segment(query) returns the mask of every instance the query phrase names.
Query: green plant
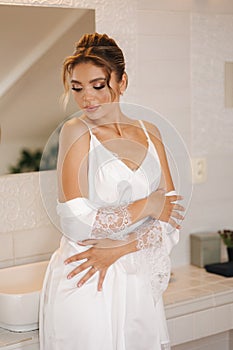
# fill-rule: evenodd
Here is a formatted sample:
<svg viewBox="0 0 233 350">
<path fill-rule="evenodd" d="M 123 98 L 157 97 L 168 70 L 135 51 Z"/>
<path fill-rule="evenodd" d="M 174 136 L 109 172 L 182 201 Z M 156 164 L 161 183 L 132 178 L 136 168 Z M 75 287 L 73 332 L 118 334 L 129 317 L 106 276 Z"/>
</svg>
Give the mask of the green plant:
<svg viewBox="0 0 233 350">
<path fill-rule="evenodd" d="M 231 230 L 225 229 L 223 230 L 219 230 L 218 233 L 222 239 L 225 245 L 230 248 L 233 247 L 233 231 Z"/>
<path fill-rule="evenodd" d="M 40 150 L 32 151 L 27 149 L 23 149 L 21 152 L 20 157 L 16 165 L 14 166 L 10 166 L 9 169 L 10 173 L 19 173 L 28 172 L 39 171 L 41 156 L 42 156 L 42 152 Z"/>
</svg>

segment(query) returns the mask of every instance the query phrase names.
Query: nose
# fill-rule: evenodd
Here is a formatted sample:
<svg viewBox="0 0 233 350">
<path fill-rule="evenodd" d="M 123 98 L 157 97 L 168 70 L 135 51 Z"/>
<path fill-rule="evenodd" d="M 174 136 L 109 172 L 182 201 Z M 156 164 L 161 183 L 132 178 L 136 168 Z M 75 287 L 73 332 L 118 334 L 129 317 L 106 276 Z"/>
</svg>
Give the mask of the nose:
<svg viewBox="0 0 233 350">
<path fill-rule="evenodd" d="M 89 102 L 93 99 L 94 95 L 94 89 L 90 87 L 87 87 L 83 89 L 83 101 Z"/>
</svg>

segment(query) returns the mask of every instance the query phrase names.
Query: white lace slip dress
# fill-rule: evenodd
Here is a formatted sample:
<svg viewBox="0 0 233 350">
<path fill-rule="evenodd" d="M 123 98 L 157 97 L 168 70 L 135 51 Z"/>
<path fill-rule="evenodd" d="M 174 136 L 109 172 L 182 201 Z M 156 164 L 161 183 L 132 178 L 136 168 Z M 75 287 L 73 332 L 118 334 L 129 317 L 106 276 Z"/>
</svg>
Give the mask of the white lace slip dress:
<svg viewBox="0 0 233 350">
<path fill-rule="evenodd" d="M 67 275 L 82 262 L 77 262 L 65 265 L 63 260 L 88 248 L 79 245 L 63 235 L 59 249 L 52 255 L 46 274 L 41 297 L 40 312 L 40 350 L 166 350 L 170 349 L 162 298 L 162 294 L 155 303 L 150 286 L 143 274 L 139 273 L 135 259 L 138 252 L 129 254 L 119 259 L 108 269 L 102 292 L 97 292 L 98 272 L 80 288 L 76 287 L 78 282 L 87 271 L 83 272 L 71 279 L 67 279 Z M 140 166 L 136 171 L 132 170 L 105 147 L 90 130 L 90 142 L 88 175 L 89 185 L 89 200 L 105 205 L 119 205 L 126 202 L 133 201 L 146 196 L 158 187 L 161 175 L 161 167 L 156 150 L 142 122 L 141 125 L 144 130 L 148 141 L 148 147 L 146 155 Z M 168 244 L 172 245 L 172 237 Z"/>
</svg>

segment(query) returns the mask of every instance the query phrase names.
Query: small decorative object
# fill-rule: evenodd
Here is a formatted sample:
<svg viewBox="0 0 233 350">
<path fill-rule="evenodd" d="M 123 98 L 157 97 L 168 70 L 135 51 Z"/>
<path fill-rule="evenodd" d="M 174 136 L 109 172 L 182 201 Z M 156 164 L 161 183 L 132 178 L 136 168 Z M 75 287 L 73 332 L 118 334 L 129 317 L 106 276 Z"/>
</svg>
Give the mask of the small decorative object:
<svg viewBox="0 0 233 350">
<path fill-rule="evenodd" d="M 214 232 L 205 232 L 193 233 L 190 235 L 191 251 L 191 264 L 199 267 L 203 267 L 208 264 L 217 263 L 219 263 L 221 259 L 220 258 L 220 251 L 221 244 L 220 246 L 221 241 L 219 236 L 216 231 Z"/>
<path fill-rule="evenodd" d="M 222 239 L 227 248 L 228 257 L 229 261 L 233 261 L 233 231 L 228 229 L 221 230 L 219 230 L 218 233 Z"/>
</svg>

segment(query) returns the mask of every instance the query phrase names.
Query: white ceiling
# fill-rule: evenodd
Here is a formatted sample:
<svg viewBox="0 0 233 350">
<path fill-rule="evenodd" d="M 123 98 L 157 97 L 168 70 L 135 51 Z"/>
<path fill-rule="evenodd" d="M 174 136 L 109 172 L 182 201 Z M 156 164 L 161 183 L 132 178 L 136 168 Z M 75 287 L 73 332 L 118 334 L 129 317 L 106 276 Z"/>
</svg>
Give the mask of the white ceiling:
<svg viewBox="0 0 233 350">
<path fill-rule="evenodd" d="M 2 132 L 2 142 L 11 142 L 24 139 L 46 139 L 60 122 L 67 116 L 76 110 L 76 106 L 71 103 L 65 113 L 58 101 L 63 91 L 61 76 L 61 67 L 64 58 L 73 52 L 75 42 L 79 40 L 83 33 L 95 31 L 94 10 L 56 8 L 25 6 L 14 6 L 0 5 L 0 39 L 1 53 L 0 76 L 0 120 Z"/>
</svg>

